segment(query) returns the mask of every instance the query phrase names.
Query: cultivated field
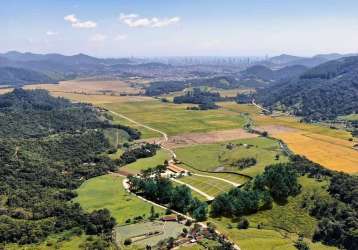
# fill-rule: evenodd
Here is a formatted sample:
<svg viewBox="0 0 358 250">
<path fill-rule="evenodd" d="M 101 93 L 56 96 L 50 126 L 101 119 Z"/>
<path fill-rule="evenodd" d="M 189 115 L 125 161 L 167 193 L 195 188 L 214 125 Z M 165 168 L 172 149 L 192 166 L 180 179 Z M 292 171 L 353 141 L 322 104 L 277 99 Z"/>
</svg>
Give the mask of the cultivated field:
<svg viewBox="0 0 358 250">
<path fill-rule="evenodd" d="M 238 114 L 233 112 L 221 109 L 217 110 L 200 111 L 186 110 L 187 105 L 180 105 L 169 103 L 163 103 L 156 100 L 154 101 L 119 103 L 113 103 L 103 104 L 104 107 L 108 109 L 125 115 L 134 120 L 165 132 L 169 135 L 176 135 L 185 133 L 200 132 L 206 132 L 218 130 L 223 130 L 241 128 L 244 123 L 244 118 Z M 152 134 L 154 133 L 149 134 L 144 129 L 143 133 L 146 138 L 158 137 Z M 117 121 L 130 125 L 131 124 L 121 118 L 115 117 Z"/>
<path fill-rule="evenodd" d="M 274 136 L 281 139 L 287 143 L 290 149 L 299 154 L 304 155 L 311 160 L 320 164 L 330 169 L 347 172 L 348 173 L 358 173 L 358 151 L 352 148 L 353 144 L 351 142 L 331 137 L 319 135 L 320 134 L 310 134 L 299 132 L 294 133 L 280 133 L 274 134 Z"/>
<path fill-rule="evenodd" d="M 111 214 L 116 220 L 118 224 L 123 224 L 127 219 L 143 215 L 148 216 L 150 212 L 151 205 L 141 200 L 134 195 L 127 192 L 122 185 L 123 178 L 109 175 L 105 175 L 88 180 L 80 186 L 81 187 L 77 190 L 78 196 L 74 201 L 79 202 L 84 209 L 89 212 L 97 209 L 106 208 L 110 210 Z M 155 211 L 162 213 L 162 209 L 155 207 Z"/>
<path fill-rule="evenodd" d="M 74 101 L 87 102 L 95 104 L 99 104 L 103 103 L 137 101 L 150 100 L 153 98 L 141 96 L 119 96 L 128 94 L 133 95 L 139 95 L 144 91 L 139 87 L 146 84 L 139 80 L 140 83 L 136 83 L 136 81 L 128 80 L 102 80 L 80 79 L 78 80 L 64 81 L 57 84 L 40 84 L 28 85 L 24 86 L 24 89 L 45 89 L 51 92 L 55 96 L 61 96 L 70 99 Z"/>
<path fill-rule="evenodd" d="M 267 138 L 260 137 L 258 138 L 237 140 L 229 142 L 212 144 L 198 145 L 182 148 L 177 148 L 175 151 L 179 160 L 195 168 L 206 171 L 227 171 L 236 172 L 249 175 L 254 176 L 262 172 L 266 165 L 287 161 L 287 157 L 282 154 L 279 144 L 275 141 Z M 256 165 L 241 170 L 237 167 L 233 167 L 233 165 L 237 160 L 249 157 L 254 157 L 257 161 Z M 276 155 L 279 155 L 279 160 L 275 159 Z M 232 146 L 229 149 L 228 146 Z"/>
<path fill-rule="evenodd" d="M 208 144 L 212 143 L 228 141 L 233 140 L 247 138 L 255 138 L 259 136 L 256 134 L 246 132 L 244 129 L 239 128 L 237 129 L 225 130 L 209 132 L 205 133 L 186 133 L 174 136 L 169 137 L 169 140 L 165 144 L 166 147 L 171 148 L 175 148 L 184 147 L 197 144 Z"/>
</svg>

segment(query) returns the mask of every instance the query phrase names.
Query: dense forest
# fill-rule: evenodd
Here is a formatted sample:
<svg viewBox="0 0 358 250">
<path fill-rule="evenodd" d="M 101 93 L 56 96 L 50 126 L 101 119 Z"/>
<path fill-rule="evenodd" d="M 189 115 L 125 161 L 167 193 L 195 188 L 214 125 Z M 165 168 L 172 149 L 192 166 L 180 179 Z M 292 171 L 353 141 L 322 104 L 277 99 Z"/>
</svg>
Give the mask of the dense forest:
<svg viewBox="0 0 358 250">
<path fill-rule="evenodd" d="M 239 87 L 239 81 L 233 77 L 225 76 L 221 77 L 217 75 L 216 77 L 206 78 L 200 78 L 182 81 L 163 81 L 153 82 L 145 89 L 145 94 L 149 96 L 156 96 L 164 94 L 167 94 L 171 92 L 182 91 L 187 88 L 192 87 L 198 87 L 203 86 L 219 88 L 224 89 L 231 89 Z"/>
<path fill-rule="evenodd" d="M 307 121 L 333 120 L 340 115 L 346 115 L 358 112 L 358 57 L 348 57 L 334 61 L 328 62 L 311 69 L 306 72 L 298 79 L 283 81 L 260 91 L 257 96 L 259 102 L 270 108 L 282 110 L 303 117 Z"/>
<path fill-rule="evenodd" d="M 76 228 L 88 234 L 98 235 L 107 240 L 111 240 L 111 232 L 115 222 L 107 210 L 100 210 L 89 213 L 83 211 L 79 205 L 71 201 L 77 194 L 73 191 L 87 179 L 115 170 L 116 164 L 102 153 L 113 150 L 104 136 L 103 129 L 112 125 L 91 107 L 83 104 L 73 104 L 66 100 L 52 97 L 44 90 L 26 91 L 18 89 L 10 93 L 0 96 L 0 163 L 0 243 L 8 243 L 12 242 L 22 244 L 39 242 L 51 234 Z"/>
<path fill-rule="evenodd" d="M 219 107 L 214 103 L 216 102 L 225 100 L 225 98 L 221 97 L 219 93 L 215 92 L 202 91 L 200 88 L 195 88 L 191 91 L 186 91 L 185 95 L 179 96 L 174 97 L 173 102 L 177 104 L 188 103 L 194 104 L 198 104 L 199 105 L 199 109 L 203 110 L 212 109 L 216 109 Z"/>
</svg>

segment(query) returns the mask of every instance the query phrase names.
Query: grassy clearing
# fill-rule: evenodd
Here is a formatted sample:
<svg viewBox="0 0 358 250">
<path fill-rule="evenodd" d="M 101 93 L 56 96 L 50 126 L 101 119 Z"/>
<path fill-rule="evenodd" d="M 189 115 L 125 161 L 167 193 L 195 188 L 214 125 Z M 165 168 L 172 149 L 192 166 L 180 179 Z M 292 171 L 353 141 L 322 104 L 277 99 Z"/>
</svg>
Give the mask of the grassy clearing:
<svg viewBox="0 0 358 250">
<path fill-rule="evenodd" d="M 163 222 L 156 221 L 152 222 L 148 222 L 138 223 L 135 224 L 116 227 L 116 236 L 117 242 L 121 245 L 126 249 L 123 245 L 124 239 L 131 238 L 138 235 L 156 231 L 164 232 L 162 234 L 135 242 L 131 243 L 139 247 L 144 247 L 147 245 L 153 246 L 157 244 L 161 240 L 166 239 L 170 237 L 177 237 L 182 231 L 185 226 L 176 222 Z"/>
<path fill-rule="evenodd" d="M 126 131 L 119 129 L 112 128 L 108 129 L 105 129 L 104 132 L 105 137 L 106 137 L 111 145 L 116 148 L 117 146 L 122 144 L 126 142 L 130 139 L 130 137 Z"/>
<path fill-rule="evenodd" d="M 75 202 L 79 202 L 84 209 L 89 212 L 98 209 L 107 208 L 116 220 L 118 224 L 123 224 L 128 218 L 132 218 L 138 216 L 149 215 L 150 211 L 151 205 L 141 200 L 134 195 L 129 193 L 124 189 L 122 184 L 123 178 L 109 175 L 105 175 L 88 180 L 80 186 L 81 187 L 77 190 L 78 196 L 75 200 Z M 162 213 L 162 209 L 155 207 L 156 211 Z"/>
<path fill-rule="evenodd" d="M 190 146 L 192 147 L 179 148 L 175 150 L 179 160 L 198 169 L 206 171 L 229 171 L 241 173 L 254 176 L 262 172 L 265 166 L 280 162 L 287 162 L 287 157 L 283 155 L 278 142 L 267 138 L 259 137 L 261 138 L 243 139 L 230 142 L 235 145 L 231 150 L 227 148 L 228 143 L 221 143 L 200 145 Z M 257 161 L 257 165 L 241 170 L 236 167 L 232 167 L 233 162 L 245 157 L 254 157 Z M 280 156 L 279 160 L 276 160 L 275 157 L 278 153 Z M 252 145 L 252 147 L 246 147 L 240 144 Z"/>
<path fill-rule="evenodd" d="M 196 188 L 204 192 L 209 195 L 214 197 L 220 194 L 221 193 L 228 191 L 234 187 L 234 186 L 230 184 L 220 180 L 209 178 L 197 176 L 189 176 L 181 178 L 179 180 Z"/>
<path fill-rule="evenodd" d="M 163 103 L 159 101 L 147 101 L 145 102 L 117 103 L 104 104 L 103 106 L 108 109 L 125 115 L 137 121 L 165 132 L 171 135 L 192 132 L 203 132 L 239 128 L 243 126 L 244 122 L 244 118 L 238 114 L 224 109 L 203 111 L 198 111 L 186 110 L 187 105 L 180 105 L 169 103 Z M 148 138 L 147 132 L 143 130 L 143 134 Z"/>
<path fill-rule="evenodd" d="M 170 159 L 170 154 L 166 151 L 161 149 L 157 152 L 155 156 L 148 158 L 146 158 L 140 159 L 133 163 L 127 165 L 121 168 L 121 170 L 128 172 L 134 175 L 138 174 L 140 171 L 146 169 L 156 167 L 157 165 L 161 165 L 165 162 L 163 161 Z"/>
</svg>

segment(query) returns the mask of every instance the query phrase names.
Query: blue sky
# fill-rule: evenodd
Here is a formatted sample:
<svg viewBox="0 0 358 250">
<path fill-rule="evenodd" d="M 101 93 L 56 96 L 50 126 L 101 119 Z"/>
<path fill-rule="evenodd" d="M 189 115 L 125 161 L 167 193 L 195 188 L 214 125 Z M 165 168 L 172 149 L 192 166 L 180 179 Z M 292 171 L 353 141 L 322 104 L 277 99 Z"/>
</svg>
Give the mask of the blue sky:
<svg viewBox="0 0 358 250">
<path fill-rule="evenodd" d="M 354 0 L 76 0 L 11 0 L 0 3 L 0 52 L 14 50 L 47 53 L 54 52 L 68 54 L 84 53 L 104 57 L 135 56 L 259 56 L 287 53 L 299 55 L 309 55 L 336 52 L 345 53 L 358 52 L 358 1 Z"/>
</svg>

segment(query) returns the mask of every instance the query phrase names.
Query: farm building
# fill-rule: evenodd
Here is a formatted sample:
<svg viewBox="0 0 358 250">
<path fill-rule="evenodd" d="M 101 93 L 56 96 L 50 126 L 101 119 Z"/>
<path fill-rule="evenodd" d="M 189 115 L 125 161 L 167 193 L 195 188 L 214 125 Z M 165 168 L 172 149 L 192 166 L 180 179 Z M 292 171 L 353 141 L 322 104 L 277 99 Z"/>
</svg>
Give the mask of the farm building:
<svg viewBox="0 0 358 250">
<path fill-rule="evenodd" d="M 177 216 L 175 215 L 166 215 L 168 216 L 163 216 L 161 219 L 161 220 L 166 222 L 170 221 L 174 222 L 177 221 Z"/>
<path fill-rule="evenodd" d="M 187 172 L 187 170 L 179 167 L 173 164 L 169 164 L 167 167 L 168 170 L 176 174 L 185 173 Z"/>
</svg>

